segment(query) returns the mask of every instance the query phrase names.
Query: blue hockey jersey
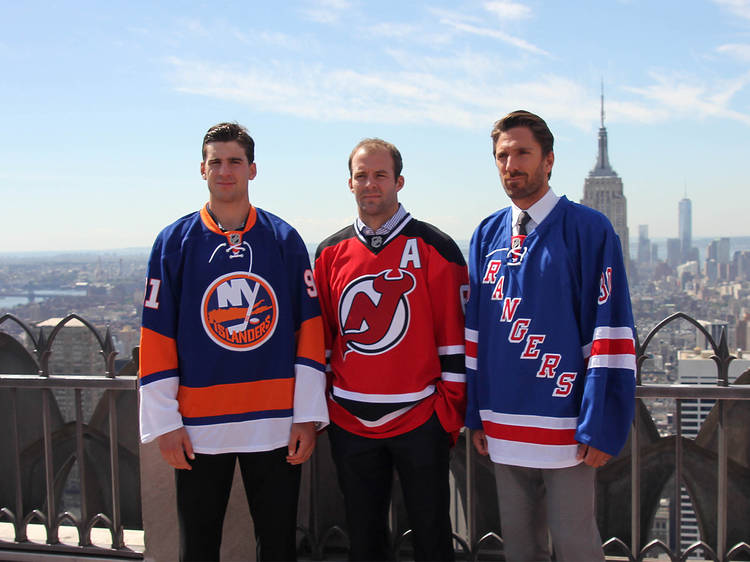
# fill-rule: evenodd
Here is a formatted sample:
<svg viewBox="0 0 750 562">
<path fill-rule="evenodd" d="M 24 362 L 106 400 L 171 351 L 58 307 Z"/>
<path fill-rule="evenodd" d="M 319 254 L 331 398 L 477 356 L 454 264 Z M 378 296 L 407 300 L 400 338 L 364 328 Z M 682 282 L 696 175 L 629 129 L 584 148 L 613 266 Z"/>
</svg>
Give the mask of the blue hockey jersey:
<svg viewBox="0 0 750 562">
<path fill-rule="evenodd" d="M 185 425 L 196 452 L 209 454 L 271 450 L 288 445 L 291 423 L 314 421 L 326 423 L 324 338 L 317 294 L 306 248 L 295 230 L 279 218 L 252 206 L 243 231 L 221 231 L 205 208 L 167 226 L 157 237 L 150 257 L 141 333 L 140 370 L 140 420 L 142 441 L 146 442 Z"/>
<path fill-rule="evenodd" d="M 512 236 L 511 208 L 502 209 L 484 220 L 475 231 L 470 246 L 470 296 L 466 311 L 466 355 L 468 398 L 466 425 L 472 429 L 484 429 L 492 462 L 539 468 L 560 468 L 576 465 L 577 443 L 589 445 L 615 456 L 626 442 L 634 411 L 635 369 L 634 329 L 627 281 L 619 239 L 605 215 L 561 197 L 549 215 L 527 236 Z"/>
</svg>

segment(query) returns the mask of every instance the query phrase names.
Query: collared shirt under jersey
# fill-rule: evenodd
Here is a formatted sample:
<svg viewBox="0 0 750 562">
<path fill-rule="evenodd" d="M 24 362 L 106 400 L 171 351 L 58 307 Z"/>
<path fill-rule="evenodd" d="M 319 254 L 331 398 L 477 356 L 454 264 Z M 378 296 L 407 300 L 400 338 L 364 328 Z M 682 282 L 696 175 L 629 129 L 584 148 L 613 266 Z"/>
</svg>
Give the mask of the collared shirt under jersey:
<svg viewBox="0 0 750 562">
<path fill-rule="evenodd" d="M 385 223 L 375 230 L 366 225 L 359 217 L 356 218 L 355 223 L 355 227 L 357 231 L 366 236 L 377 235 L 384 236 L 389 234 L 403 219 L 407 214 L 403 206 L 399 203 L 398 209 L 391 218 L 386 221 Z"/>
<path fill-rule="evenodd" d="M 530 217 L 530 219 L 526 226 L 527 234 L 529 234 L 544 220 L 553 209 L 560 198 L 550 188 L 542 198 L 525 210 Z M 518 227 L 518 219 L 522 210 L 511 202 L 512 216 L 513 232 L 517 235 Z"/>
</svg>

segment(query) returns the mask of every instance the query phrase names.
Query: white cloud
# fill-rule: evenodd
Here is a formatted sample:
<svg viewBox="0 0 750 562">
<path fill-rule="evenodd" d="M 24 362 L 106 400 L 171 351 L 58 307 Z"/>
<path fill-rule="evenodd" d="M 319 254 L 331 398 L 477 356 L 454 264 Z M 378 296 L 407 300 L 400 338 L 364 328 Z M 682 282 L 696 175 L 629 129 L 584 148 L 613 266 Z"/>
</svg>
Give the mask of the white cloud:
<svg viewBox="0 0 750 562">
<path fill-rule="evenodd" d="M 302 10 L 302 13 L 310 20 L 318 23 L 329 24 L 338 22 L 342 15 L 353 6 L 348 0 L 313 0 L 310 2 L 311 6 Z"/>
<path fill-rule="evenodd" d="M 744 62 L 750 62 L 750 44 L 726 44 L 718 47 L 716 51 L 726 54 Z"/>
<path fill-rule="evenodd" d="M 516 20 L 528 18 L 532 15 L 532 11 L 530 7 L 520 3 L 507 0 L 494 0 L 496 1 L 485 2 L 484 7 L 487 10 L 495 14 L 502 20 Z"/>
<path fill-rule="evenodd" d="M 521 38 L 510 35 L 502 31 L 498 30 L 474 25 L 453 19 L 447 18 L 442 18 L 440 22 L 460 31 L 476 35 L 494 38 L 518 48 L 536 54 L 549 56 L 549 53 Z"/>
<path fill-rule="evenodd" d="M 714 0 L 715 3 L 728 10 L 735 15 L 750 20 L 750 0 Z"/>
<path fill-rule="evenodd" d="M 485 129 L 499 116 L 513 109 L 525 108 L 588 130 L 595 117 L 596 101 L 584 87 L 569 79 L 550 74 L 528 82 L 513 82 L 491 73 L 450 72 L 442 74 L 425 69 L 411 68 L 407 70 L 390 67 L 377 72 L 362 72 L 344 68 L 331 68 L 321 65 L 307 65 L 302 62 L 271 65 L 256 60 L 246 68 L 222 67 L 200 61 L 173 58 L 167 61 L 172 69 L 172 78 L 179 91 L 252 105 L 256 109 L 323 121 L 436 124 L 460 128 Z M 468 63 L 457 57 L 452 63 L 460 66 Z M 439 63 L 425 59 L 424 65 Z"/>
<path fill-rule="evenodd" d="M 652 85 L 644 87 L 631 87 L 626 89 L 650 101 L 659 104 L 670 116 L 681 115 L 688 115 L 701 118 L 712 117 L 720 117 L 741 122 L 750 126 L 750 114 L 742 113 L 729 108 L 730 103 L 733 97 L 750 83 L 750 73 L 731 80 L 713 81 L 710 86 L 693 78 L 679 75 L 673 75 L 650 72 L 651 76 L 654 81 Z"/>
</svg>

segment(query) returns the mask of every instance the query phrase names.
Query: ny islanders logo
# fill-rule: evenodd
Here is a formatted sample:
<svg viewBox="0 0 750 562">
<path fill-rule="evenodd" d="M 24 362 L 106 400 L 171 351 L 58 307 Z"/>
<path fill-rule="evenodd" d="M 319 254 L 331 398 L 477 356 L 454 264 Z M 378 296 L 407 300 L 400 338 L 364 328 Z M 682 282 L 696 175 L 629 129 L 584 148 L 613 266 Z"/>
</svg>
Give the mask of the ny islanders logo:
<svg viewBox="0 0 750 562">
<path fill-rule="evenodd" d="M 273 335 L 278 319 L 278 305 L 276 296 L 270 284 L 264 278 L 249 272 L 233 272 L 217 278 L 205 291 L 201 305 L 202 324 L 207 334 L 215 343 L 224 348 L 235 351 L 247 351 L 259 347 Z"/>
<path fill-rule="evenodd" d="M 344 357 L 351 351 L 372 355 L 383 353 L 395 346 L 402 340 L 409 326 L 410 312 L 407 296 L 415 287 L 417 281 L 410 272 L 401 269 L 383 270 L 375 275 L 366 275 L 353 280 L 344 290 L 339 302 L 338 315 L 344 347 Z"/>
</svg>

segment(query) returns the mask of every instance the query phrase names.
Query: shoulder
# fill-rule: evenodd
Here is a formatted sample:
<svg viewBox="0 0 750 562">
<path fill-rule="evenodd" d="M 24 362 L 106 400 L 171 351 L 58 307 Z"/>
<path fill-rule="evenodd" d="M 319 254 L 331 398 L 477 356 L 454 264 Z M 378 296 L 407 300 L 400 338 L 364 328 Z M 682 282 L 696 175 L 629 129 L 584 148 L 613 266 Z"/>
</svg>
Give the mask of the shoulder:
<svg viewBox="0 0 750 562">
<path fill-rule="evenodd" d="M 283 219 L 278 216 L 259 207 L 255 207 L 256 211 L 256 226 L 268 229 L 274 232 L 279 238 L 287 238 L 293 234 L 299 236 L 295 228 Z"/>
<path fill-rule="evenodd" d="M 349 239 L 355 238 L 356 236 L 353 225 L 350 224 L 323 240 L 318 246 L 316 252 L 316 259 L 320 256 L 325 249 L 331 247 L 335 246 Z"/>
<path fill-rule="evenodd" d="M 562 210 L 567 219 L 566 223 L 575 228 L 589 233 L 604 232 L 614 232 L 614 229 L 609 219 L 604 214 L 599 211 L 581 204 L 573 202 L 565 198 L 561 198 L 559 204 L 563 205 Z"/>
<path fill-rule="evenodd" d="M 506 224 L 507 217 L 511 212 L 511 207 L 505 207 L 484 218 L 477 227 L 474 232 L 472 239 L 479 241 L 489 236 L 493 236 L 499 228 Z"/>
<path fill-rule="evenodd" d="M 194 230 L 196 226 L 200 227 L 200 212 L 196 211 L 180 218 L 175 221 L 161 230 L 157 236 L 154 245 L 154 249 L 160 248 L 162 253 L 167 253 L 179 249 Z"/>
<path fill-rule="evenodd" d="M 446 260 L 461 265 L 465 265 L 465 261 L 456 243 L 450 236 L 439 229 L 432 224 L 412 218 L 400 233 L 405 236 L 412 236 L 420 238 L 425 244 L 431 247 Z"/>
</svg>

